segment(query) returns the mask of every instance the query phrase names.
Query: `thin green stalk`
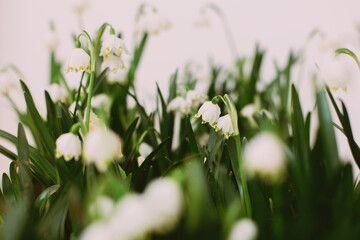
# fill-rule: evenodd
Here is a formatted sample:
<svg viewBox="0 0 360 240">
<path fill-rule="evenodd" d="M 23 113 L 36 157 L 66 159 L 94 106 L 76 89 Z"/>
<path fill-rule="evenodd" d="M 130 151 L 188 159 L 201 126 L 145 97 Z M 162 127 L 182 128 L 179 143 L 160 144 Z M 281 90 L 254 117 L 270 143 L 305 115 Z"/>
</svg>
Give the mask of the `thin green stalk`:
<svg viewBox="0 0 360 240">
<path fill-rule="evenodd" d="M 236 145 L 236 150 L 238 159 L 238 163 L 240 175 L 241 182 L 245 204 L 247 214 L 250 219 L 252 215 L 252 209 L 249 194 L 246 179 L 244 170 L 242 162 L 241 145 L 240 141 L 240 137 L 241 136 L 238 135 L 234 136 Z"/>
<path fill-rule="evenodd" d="M 86 131 L 89 131 L 89 124 L 91 108 L 92 90 L 93 92 L 94 79 L 95 71 L 92 71 L 90 77 L 90 84 L 89 88 L 87 101 L 86 122 Z"/>
</svg>

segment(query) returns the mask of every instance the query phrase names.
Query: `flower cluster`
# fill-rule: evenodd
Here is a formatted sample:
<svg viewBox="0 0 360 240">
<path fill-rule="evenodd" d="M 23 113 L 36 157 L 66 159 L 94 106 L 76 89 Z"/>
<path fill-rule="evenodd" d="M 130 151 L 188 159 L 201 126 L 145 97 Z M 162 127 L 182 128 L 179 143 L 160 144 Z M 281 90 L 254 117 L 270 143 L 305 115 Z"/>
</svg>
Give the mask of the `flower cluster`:
<svg viewBox="0 0 360 240">
<path fill-rule="evenodd" d="M 227 139 L 232 135 L 234 134 L 234 129 L 232 123 L 231 118 L 229 114 L 227 114 L 221 117 L 220 116 L 221 111 L 219 106 L 211 101 L 206 101 L 200 108 L 198 112 L 194 117 L 198 118 L 202 117 L 202 124 L 209 123 L 217 132 L 221 130 L 224 134 Z"/>
<path fill-rule="evenodd" d="M 121 38 L 117 37 L 113 34 L 111 34 L 104 37 L 101 48 L 100 52 L 100 56 L 104 56 L 104 60 L 102 64 L 102 69 L 109 68 L 110 72 L 116 73 L 120 70 L 124 70 L 125 66 L 124 61 L 122 57 L 123 53 L 130 55 L 130 53 L 126 46 L 124 42 Z"/>
<path fill-rule="evenodd" d="M 120 159 L 123 157 L 122 150 L 122 146 L 120 137 L 110 129 L 106 129 L 105 126 L 99 125 L 97 116 L 91 111 L 90 118 L 90 123 L 89 128 L 90 132 L 85 136 L 83 143 L 83 148 L 82 148 L 80 139 L 72 133 L 66 133 L 61 135 L 56 141 L 56 158 L 64 157 L 65 160 L 68 161 L 72 159 L 78 160 L 81 154 L 83 154 L 85 162 L 89 164 L 94 163 L 99 172 L 105 172 L 109 164 L 115 159 Z"/>
<path fill-rule="evenodd" d="M 138 16 L 138 18 L 136 24 L 136 34 L 141 35 L 145 33 L 153 34 L 155 35 L 159 33 L 162 29 L 165 30 L 169 29 L 171 25 L 170 21 L 160 15 L 155 7 L 147 5 L 143 5 L 140 9 Z"/>
<path fill-rule="evenodd" d="M 171 101 L 168 106 L 168 111 L 180 112 L 182 114 L 190 114 L 191 110 L 196 108 L 208 98 L 207 95 L 204 94 L 196 90 L 190 90 L 186 93 L 186 97 L 178 96 Z"/>
<path fill-rule="evenodd" d="M 152 232 L 160 234 L 164 234 L 172 231 L 179 221 L 182 213 L 183 205 L 183 201 L 182 192 L 177 182 L 169 178 L 161 178 L 151 182 L 143 194 L 129 194 L 121 199 L 120 203 L 114 203 L 111 199 L 102 197 L 100 201 L 96 201 L 94 209 L 101 218 L 87 227 L 79 239 L 89 240 L 94 239 L 136 239 L 140 238 L 146 234 Z"/>
</svg>

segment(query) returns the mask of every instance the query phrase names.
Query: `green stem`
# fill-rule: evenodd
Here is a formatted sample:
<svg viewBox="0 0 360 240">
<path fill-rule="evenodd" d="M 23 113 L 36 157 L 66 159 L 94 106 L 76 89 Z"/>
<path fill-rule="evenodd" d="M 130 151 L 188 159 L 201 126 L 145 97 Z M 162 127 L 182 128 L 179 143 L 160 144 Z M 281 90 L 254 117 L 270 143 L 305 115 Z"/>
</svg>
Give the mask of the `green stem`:
<svg viewBox="0 0 360 240">
<path fill-rule="evenodd" d="M 88 92 L 87 103 L 87 105 L 86 110 L 87 108 L 86 115 L 86 130 L 88 133 L 89 129 L 89 124 L 91 108 L 91 102 L 93 87 L 94 83 L 94 79 L 95 71 L 92 71 L 90 77 L 90 84 Z"/>
<path fill-rule="evenodd" d="M 245 174 L 242 162 L 241 145 L 240 141 L 240 137 L 241 136 L 238 135 L 234 136 L 236 145 L 236 150 L 238 159 L 238 163 L 240 175 L 241 182 L 243 193 L 244 199 L 247 215 L 250 219 L 252 215 L 252 209 L 251 205 L 250 198 L 247 185 Z"/>
</svg>

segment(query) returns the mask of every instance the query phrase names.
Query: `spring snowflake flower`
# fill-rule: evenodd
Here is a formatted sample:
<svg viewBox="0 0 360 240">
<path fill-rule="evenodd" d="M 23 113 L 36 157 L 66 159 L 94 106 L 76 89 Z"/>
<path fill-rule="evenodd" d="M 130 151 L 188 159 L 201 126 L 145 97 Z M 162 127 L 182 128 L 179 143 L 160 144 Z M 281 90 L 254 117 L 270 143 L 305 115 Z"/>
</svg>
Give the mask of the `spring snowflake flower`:
<svg viewBox="0 0 360 240">
<path fill-rule="evenodd" d="M 67 162 L 73 158 L 76 160 L 78 160 L 82 150 L 81 145 L 81 143 L 78 137 L 71 133 L 65 133 L 67 134 L 62 134 L 56 141 L 56 158 L 60 158 L 62 155 Z"/>
<path fill-rule="evenodd" d="M 147 33 L 155 35 L 159 33 L 162 30 L 166 30 L 170 28 L 171 24 L 169 20 L 160 15 L 156 9 L 152 7 L 147 7 L 145 6 L 142 11 L 136 23 L 136 33 L 139 35 L 143 35 L 141 34 Z"/>
<path fill-rule="evenodd" d="M 201 11 L 197 17 L 195 18 L 194 22 L 194 26 L 197 27 L 201 28 L 204 27 L 209 27 L 211 24 L 211 22 L 208 15 L 205 13 L 207 12 Z"/>
<path fill-rule="evenodd" d="M 266 179 L 276 180 L 280 178 L 285 171 L 286 165 L 286 157 L 284 149 L 281 142 L 278 137 L 271 133 L 261 133 L 257 135 L 245 146 L 243 158 L 244 160 L 244 167 L 250 176 L 258 175 L 263 178 Z"/>
<path fill-rule="evenodd" d="M 219 118 L 221 112 L 220 107 L 216 104 L 214 104 L 210 101 L 206 101 L 200 108 L 198 112 L 195 116 L 197 118 L 203 117 L 202 118 L 202 122 L 203 124 L 207 122 L 213 127 L 215 128 L 217 122 Z"/>
<path fill-rule="evenodd" d="M 106 36 L 103 42 L 102 41 L 102 46 L 100 52 L 100 56 L 104 56 L 105 60 L 109 55 L 113 54 L 117 56 L 121 56 L 123 52 L 124 53 L 128 55 L 130 55 L 130 53 L 126 46 L 124 41 L 120 38 L 112 34 Z"/>
<path fill-rule="evenodd" d="M 224 116 L 220 117 L 217 124 L 216 125 L 215 130 L 217 131 L 222 130 L 225 135 L 225 136 L 227 140 L 234 132 L 230 116 L 231 115 L 227 114 Z"/>
<path fill-rule="evenodd" d="M 105 128 L 100 126 L 87 134 L 84 140 L 84 146 L 83 153 L 86 163 L 94 163 L 97 169 L 101 172 L 105 172 L 109 163 L 116 159 L 121 159 L 123 155 L 122 152 L 122 147 L 121 140 L 118 135 L 111 130 Z"/>
<path fill-rule="evenodd" d="M 70 72 L 74 70 L 76 71 L 74 72 L 89 71 L 90 69 L 90 56 L 81 48 L 75 48 L 72 53 L 68 61 L 67 65 L 65 69 L 65 72 Z"/>
<path fill-rule="evenodd" d="M 56 84 L 54 83 L 47 87 L 47 89 L 46 89 L 50 96 L 52 100 L 56 102 L 57 101 L 65 101 L 67 96 L 67 92 L 66 91 L 63 87 L 58 84 Z"/>
<path fill-rule="evenodd" d="M 197 108 L 201 103 L 205 102 L 208 98 L 208 96 L 196 90 L 190 90 L 187 92 L 186 99 L 186 103 L 192 107 L 190 108 Z"/>
<path fill-rule="evenodd" d="M 111 216 L 115 207 L 115 203 L 114 203 L 113 199 L 107 196 L 100 196 L 96 198 L 96 199 L 92 204 L 89 209 L 90 214 L 93 216 L 103 218 L 107 218 Z"/>
<path fill-rule="evenodd" d="M 106 55 L 106 57 L 104 57 L 104 62 L 103 60 L 102 67 L 100 67 L 104 70 L 106 68 L 110 68 L 108 69 L 112 72 L 116 72 L 120 70 L 125 70 L 125 66 L 124 62 L 121 57 L 120 57 L 113 55 Z"/>
<path fill-rule="evenodd" d="M 92 240 L 107 239 L 111 240 L 116 238 L 112 238 L 112 232 L 108 223 L 109 222 L 102 220 L 104 221 L 98 221 L 91 224 L 84 230 L 80 236 L 80 240 Z"/>
<path fill-rule="evenodd" d="M 48 49 L 52 51 L 56 50 L 59 44 L 59 40 L 58 40 L 59 38 L 55 31 L 53 30 L 49 31 L 45 37 L 45 44 Z"/>
<path fill-rule="evenodd" d="M 149 210 L 151 211 L 152 226 L 152 230 L 159 233 L 166 233 L 174 229 L 174 228 L 180 219 L 183 207 L 183 201 L 182 192 L 180 187 L 177 182 L 169 178 L 159 178 L 159 179 L 152 181 L 147 188 L 144 193 L 144 197 Z"/>
<path fill-rule="evenodd" d="M 10 91 L 14 89 L 16 85 L 19 81 L 20 77 L 12 68 L 7 68 L 1 71 L 0 72 L 0 93 L 4 95 L 6 95 L 10 93 Z"/>
<path fill-rule="evenodd" d="M 229 236 L 229 240 L 254 240 L 256 239 L 258 234 L 258 230 L 256 224 L 250 219 L 244 219 L 237 221 L 232 228 L 231 232 Z"/>
<path fill-rule="evenodd" d="M 76 13 L 77 15 L 82 16 L 85 11 L 89 9 L 90 9 L 91 5 L 89 1 L 90 0 L 78 0 L 74 1 L 74 3 L 72 7 L 72 11 Z"/>
<path fill-rule="evenodd" d="M 109 109 L 110 105 L 110 100 L 108 95 L 104 94 L 99 94 L 94 96 L 93 96 L 91 104 L 93 108 L 97 108 L 106 109 L 104 110 Z"/>
<path fill-rule="evenodd" d="M 191 105 L 188 104 L 183 97 L 179 96 L 177 96 L 170 102 L 167 109 L 170 113 L 170 111 L 176 112 L 180 112 L 182 114 L 189 114 L 191 109 Z"/>
<path fill-rule="evenodd" d="M 92 132 L 97 129 L 100 123 L 100 120 L 96 114 L 91 110 L 90 112 L 89 125 L 89 132 Z M 86 117 L 85 115 L 83 121 L 85 125 Z M 84 112 L 85 114 L 87 111 L 87 109 L 85 109 Z M 75 106 L 74 107 L 75 109 Z"/>
</svg>

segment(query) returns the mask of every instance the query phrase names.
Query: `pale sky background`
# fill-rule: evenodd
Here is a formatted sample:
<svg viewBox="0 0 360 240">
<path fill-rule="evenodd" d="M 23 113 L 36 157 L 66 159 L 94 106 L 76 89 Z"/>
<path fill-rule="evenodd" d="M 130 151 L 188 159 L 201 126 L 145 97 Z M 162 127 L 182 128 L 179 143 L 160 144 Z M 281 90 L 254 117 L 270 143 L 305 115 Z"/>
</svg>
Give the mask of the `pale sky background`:
<svg viewBox="0 0 360 240">
<path fill-rule="evenodd" d="M 137 75 L 143 89 L 138 89 L 146 96 L 151 97 L 155 96 L 155 82 L 159 82 L 161 88 L 166 89 L 169 77 L 177 68 L 181 68 L 190 59 L 206 66 L 210 57 L 216 63 L 231 66 L 232 56 L 229 50 L 221 23 L 213 12 L 209 12 L 212 24 L 207 28 L 197 29 L 193 24 L 201 8 L 209 2 L 200 0 L 155 0 L 151 1 L 127 0 L 90 0 L 91 8 L 83 14 L 84 28 L 93 36 L 95 32 L 105 21 L 111 23 L 117 31 L 122 31 L 125 42 L 132 50 L 135 21 L 135 14 L 139 5 L 145 2 L 152 3 L 164 17 L 168 18 L 172 24 L 171 29 L 150 38 Z M 265 68 L 262 73 L 265 78 L 273 77 L 273 63 L 275 59 L 283 66 L 290 49 L 298 49 L 304 45 L 310 32 L 316 29 L 320 29 L 333 40 L 340 41 L 346 47 L 351 47 L 354 51 L 358 51 L 360 42 L 355 26 L 360 23 L 360 0 L 344 0 L 340 1 L 326 0 L 215 0 L 211 2 L 219 6 L 225 14 L 236 43 L 238 56 L 250 56 L 254 51 L 256 42 L 266 50 Z M 58 59 L 65 60 L 74 47 L 71 34 L 80 32 L 79 22 L 75 13 L 70 10 L 76 1 L 64 0 L 60 1 L 50 0 L 0 0 L 0 68 L 8 64 L 15 64 L 22 72 L 37 102 L 43 104 L 43 90 L 47 85 L 49 73 L 49 52 L 45 45 L 45 39 L 48 32 L 50 19 L 54 22 L 59 39 L 60 45 L 57 51 Z M 16 134 L 17 120 L 4 98 L 0 97 L 0 128 Z M 348 94 L 350 115 L 354 121 L 359 119 L 357 91 L 350 89 Z M 0 155 L 0 169 L 7 169 L 8 161 Z M 346 151 L 347 145 L 339 135 L 345 157 L 351 157 Z M 309 93 L 306 89 L 299 90 L 305 100 Z M 355 136 L 360 136 L 359 129 L 355 129 Z"/>
</svg>

